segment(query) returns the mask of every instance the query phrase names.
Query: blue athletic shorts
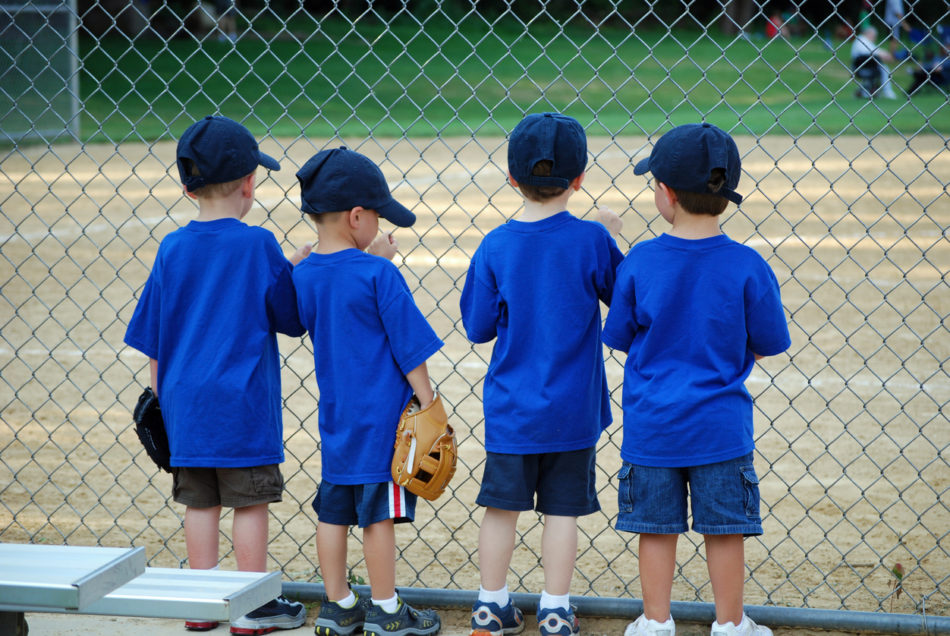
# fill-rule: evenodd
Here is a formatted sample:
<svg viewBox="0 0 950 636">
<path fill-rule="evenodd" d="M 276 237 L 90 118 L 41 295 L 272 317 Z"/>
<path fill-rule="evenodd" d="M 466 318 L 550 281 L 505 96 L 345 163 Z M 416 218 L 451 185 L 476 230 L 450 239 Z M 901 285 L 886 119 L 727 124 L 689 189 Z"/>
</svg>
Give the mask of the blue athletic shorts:
<svg viewBox="0 0 950 636">
<path fill-rule="evenodd" d="M 476 501 L 478 505 L 513 511 L 522 511 L 534 509 L 543 514 L 574 517 L 586 515 L 600 510 L 595 483 L 595 447 L 580 450 L 523 455 L 487 453 L 480 493 Z M 537 505 L 533 502 L 537 494 Z"/>
<path fill-rule="evenodd" d="M 363 528 L 383 520 L 393 519 L 395 523 L 412 522 L 414 519 L 417 496 L 392 482 L 356 485 L 338 485 L 323 481 L 320 485 L 312 506 L 317 515 L 319 521 L 335 525 L 356 526 Z"/>
<path fill-rule="evenodd" d="M 659 534 L 679 534 L 688 530 L 687 498 L 692 508 L 692 529 L 700 534 L 719 535 L 738 534 L 753 536 L 763 534 L 760 516 L 758 479 L 753 466 L 753 455 L 749 454 L 732 460 L 700 466 L 671 468 L 667 467 L 645 467 L 624 462 L 619 473 L 618 498 L 619 512 L 616 524 L 618 530 L 640 533 Z"/>
</svg>

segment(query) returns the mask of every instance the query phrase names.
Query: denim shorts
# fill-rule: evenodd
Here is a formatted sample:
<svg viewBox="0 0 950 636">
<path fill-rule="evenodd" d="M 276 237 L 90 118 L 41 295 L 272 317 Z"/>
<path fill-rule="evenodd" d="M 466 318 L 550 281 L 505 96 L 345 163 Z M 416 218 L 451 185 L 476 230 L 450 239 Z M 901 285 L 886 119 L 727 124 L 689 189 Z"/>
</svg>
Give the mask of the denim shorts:
<svg viewBox="0 0 950 636">
<path fill-rule="evenodd" d="M 312 506 L 317 515 L 319 521 L 335 525 L 356 526 L 363 528 L 384 520 L 393 519 L 395 523 L 412 522 L 414 519 L 417 496 L 391 482 L 355 485 L 338 485 L 323 481 L 320 485 Z"/>
<path fill-rule="evenodd" d="M 208 508 L 222 506 L 238 508 L 281 501 L 284 484 L 279 465 L 274 464 L 265 466 L 230 468 L 185 467 L 173 467 L 173 499 L 178 503 L 195 508 Z"/>
<path fill-rule="evenodd" d="M 692 529 L 700 534 L 717 535 L 740 534 L 747 536 L 761 535 L 763 531 L 760 516 L 758 479 L 754 470 L 752 453 L 732 460 L 693 467 L 647 467 L 624 462 L 619 474 L 618 498 L 619 512 L 616 524 L 618 530 L 640 533 L 659 534 L 678 534 L 688 531 L 688 498 L 692 514 Z"/>
<path fill-rule="evenodd" d="M 534 509 L 543 514 L 574 517 L 586 515 L 601 510 L 596 492 L 595 447 L 580 450 L 523 455 L 487 453 L 481 489 L 476 501 L 478 505 L 513 511 L 524 511 Z M 537 504 L 533 501 L 537 493 Z"/>
</svg>

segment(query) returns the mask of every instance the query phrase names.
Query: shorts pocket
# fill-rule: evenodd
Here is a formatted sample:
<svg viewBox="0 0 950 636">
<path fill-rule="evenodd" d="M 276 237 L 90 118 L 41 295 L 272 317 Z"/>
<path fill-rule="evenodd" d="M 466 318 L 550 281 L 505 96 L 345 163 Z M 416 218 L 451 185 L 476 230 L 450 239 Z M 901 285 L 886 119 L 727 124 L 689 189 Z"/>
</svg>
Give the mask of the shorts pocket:
<svg viewBox="0 0 950 636">
<path fill-rule="evenodd" d="M 741 466 L 740 471 L 742 478 L 744 494 L 745 508 L 745 513 L 747 517 L 758 519 L 760 514 L 760 505 L 759 480 L 753 466 Z"/>
<path fill-rule="evenodd" d="M 633 511 L 633 465 L 624 461 L 618 475 L 618 508 L 620 513 L 629 513 Z"/>
<path fill-rule="evenodd" d="M 274 496 L 281 497 L 284 483 L 282 475 L 279 469 L 272 466 L 250 467 L 250 479 L 255 494 L 262 496 Z"/>
</svg>

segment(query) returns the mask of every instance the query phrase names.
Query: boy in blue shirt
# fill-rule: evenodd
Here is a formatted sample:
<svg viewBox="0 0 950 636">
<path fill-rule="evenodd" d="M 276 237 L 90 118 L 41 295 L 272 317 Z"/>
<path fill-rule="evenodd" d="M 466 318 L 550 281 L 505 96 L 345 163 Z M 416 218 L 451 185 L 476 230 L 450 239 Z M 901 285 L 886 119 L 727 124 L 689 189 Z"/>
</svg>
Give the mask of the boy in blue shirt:
<svg viewBox="0 0 950 636">
<path fill-rule="evenodd" d="M 125 343 L 150 357 L 151 386 L 159 397 L 170 444 L 174 500 L 186 506 L 184 525 L 189 564 L 194 570 L 217 567 L 221 506 L 234 507 L 233 542 L 239 570 L 266 571 L 268 532 L 268 503 L 281 501 L 283 481 L 278 465 L 284 460 L 277 332 L 298 337 L 305 332 L 296 314 L 296 299 L 291 278 L 292 264 L 304 257 L 310 246 L 301 249 L 288 262 L 271 232 L 241 222 L 253 204 L 257 165 L 278 171 L 278 162 L 262 152 L 246 127 L 225 117 L 206 117 L 189 127 L 178 142 L 177 163 L 185 194 L 198 201 L 199 218 L 162 239 L 153 267 L 127 329 Z M 260 634 L 299 627 L 307 618 L 304 606 L 280 597 L 230 624 L 232 634 Z M 201 632 L 217 627 L 217 622 L 186 621 L 186 628 Z"/>
<path fill-rule="evenodd" d="M 577 553 L 577 517 L 600 510 L 595 488 L 595 447 L 603 429 L 612 422 L 601 341 L 601 302 L 609 304 L 621 253 L 604 225 L 578 219 L 565 210 L 568 198 L 582 186 L 587 160 L 586 136 L 578 121 L 558 113 L 530 114 L 511 133 L 508 150 L 509 182 L 524 195 L 525 205 L 519 217 L 488 233 L 473 256 L 461 296 L 461 312 L 468 339 L 479 344 L 496 339 L 484 385 L 486 465 L 477 504 L 486 507 L 479 538 L 480 592 L 472 613 L 472 633 L 496 636 L 521 632 L 524 628 L 521 612 L 511 604 L 505 579 L 513 553 L 519 513 L 534 508 L 545 516 L 541 550 L 545 582 L 537 613 L 541 634 L 569 636 L 580 628 L 568 598 Z"/>
<path fill-rule="evenodd" d="M 727 133 L 707 123 L 675 127 L 660 138 L 648 158 L 636 164 L 635 174 L 653 173 L 656 207 L 673 228 L 668 233 L 633 246 L 618 270 L 614 296 L 604 328 L 603 342 L 627 353 L 623 393 L 624 429 L 619 480 L 617 529 L 639 533 L 639 558 L 644 614 L 628 626 L 624 636 L 672 636 L 674 628 L 670 607 L 678 534 L 687 531 L 687 497 L 691 503 L 694 530 L 703 534 L 716 611 L 712 636 L 770 636 L 770 629 L 758 626 L 743 613 L 744 536 L 761 535 L 758 482 L 753 465 L 753 402 L 744 384 L 757 358 L 783 353 L 791 344 L 776 277 L 761 255 L 721 234 L 718 219 L 730 201 L 739 204 L 743 198 L 735 192 L 742 166 L 736 144 Z"/>
<path fill-rule="evenodd" d="M 300 318 L 311 336 L 320 395 L 319 418 L 322 480 L 312 506 L 318 516 L 317 553 L 326 592 L 315 627 L 317 636 L 346 636 L 362 629 L 368 635 L 428 636 L 440 630 L 440 619 L 434 611 L 412 609 L 395 593 L 395 523 L 413 521 L 417 497 L 392 482 L 391 467 L 397 425 L 403 410 L 415 394 L 423 408 L 435 400 L 425 361 L 444 345 L 419 310 L 399 269 L 386 258 L 364 252 L 377 235 L 380 216 L 401 227 L 412 226 L 416 216 L 393 199 L 381 170 L 365 156 L 344 148 L 320 151 L 298 171 L 303 212 L 315 223 L 319 238 L 316 249 L 293 270 Z M 347 535 L 352 524 L 363 528 L 363 550 L 370 582 L 372 600 L 359 597 L 347 584 Z"/>
</svg>

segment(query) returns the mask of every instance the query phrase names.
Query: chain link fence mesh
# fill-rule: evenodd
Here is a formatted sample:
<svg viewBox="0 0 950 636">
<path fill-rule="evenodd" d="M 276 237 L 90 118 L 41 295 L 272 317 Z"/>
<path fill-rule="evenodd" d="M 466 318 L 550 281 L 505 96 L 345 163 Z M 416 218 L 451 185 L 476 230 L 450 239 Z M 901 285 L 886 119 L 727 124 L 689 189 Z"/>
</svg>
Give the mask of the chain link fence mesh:
<svg viewBox="0 0 950 636">
<path fill-rule="evenodd" d="M 853 98 L 847 25 L 855 25 L 859 8 L 836 2 L 789 4 L 775 40 L 760 35 L 773 7 L 741 0 L 707 7 L 599 2 L 242 3 L 233 33 L 205 4 L 105 0 L 70 3 L 1 4 L 0 135 L 0 541 L 147 546 L 150 566 L 186 565 L 181 508 L 170 500 L 171 482 L 146 459 L 131 428 L 130 410 L 148 374 L 144 358 L 123 345 L 123 333 L 162 237 L 194 217 L 194 206 L 182 197 L 174 168 L 174 138 L 194 119 L 217 110 L 249 125 L 284 169 L 261 178 L 250 220 L 272 230 L 288 251 L 316 236 L 297 210 L 293 172 L 320 148 L 345 143 L 379 161 L 397 197 L 412 206 L 420 221 L 399 233 L 399 264 L 419 304 L 447 345 L 429 364 L 460 437 L 460 466 L 450 492 L 432 505 L 421 501 L 414 528 L 398 528 L 400 586 L 477 590 L 478 511 L 474 505 L 484 456 L 481 387 L 491 346 L 468 344 L 460 325 L 458 298 L 468 262 L 483 235 L 516 213 L 521 199 L 505 182 L 505 134 L 524 113 L 551 109 L 576 113 L 591 135 L 588 179 L 570 206 L 581 217 L 606 204 L 622 214 L 621 250 L 665 230 L 646 180 L 632 175 L 632 164 L 670 124 L 707 119 L 733 131 L 743 153 L 745 203 L 723 220 L 726 233 L 762 252 L 777 273 L 794 338 L 790 351 L 760 364 L 747 383 L 756 401 L 757 456 L 766 535 L 747 541 L 747 602 L 795 607 L 949 614 L 950 570 L 948 316 L 948 106 L 940 86 L 910 100 L 901 87 L 923 68 L 950 19 L 945 3 L 909 3 L 907 19 L 932 39 L 902 38 L 911 55 L 890 65 L 898 100 Z M 319 480 L 318 398 L 309 340 L 282 338 L 287 492 L 271 509 L 270 563 L 293 581 L 318 581 L 311 502 Z M 635 538 L 615 531 L 622 358 L 607 359 L 616 420 L 599 445 L 598 483 L 603 512 L 582 519 L 578 565 L 572 593 L 600 597 L 639 597 Z M 524 513 L 509 581 L 512 591 L 540 591 L 540 520 Z M 680 540 L 674 599 L 711 601 L 700 536 L 690 533 Z M 365 576 L 356 533 L 349 554 L 354 579 Z M 234 564 L 224 540 L 223 566 Z"/>
</svg>

